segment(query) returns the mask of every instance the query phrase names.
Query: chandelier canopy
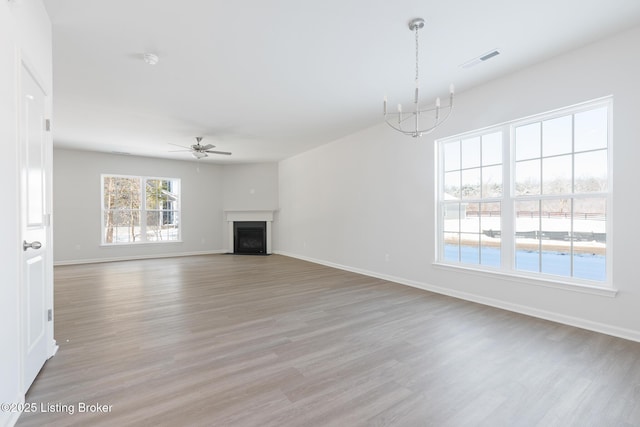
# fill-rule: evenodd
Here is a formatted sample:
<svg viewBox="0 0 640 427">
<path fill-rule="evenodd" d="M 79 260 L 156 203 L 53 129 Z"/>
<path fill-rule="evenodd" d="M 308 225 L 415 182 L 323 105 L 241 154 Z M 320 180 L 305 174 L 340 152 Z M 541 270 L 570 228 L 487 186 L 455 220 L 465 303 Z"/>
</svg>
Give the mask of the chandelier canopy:
<svg viewBox="0 0 640 427">
<path fill-rule="evenodd" d="M 425 24 L 424 18 L 415 18 L 409 22 L 409 29 L 415 33 L 415 81 L 414 104 L 410 111 L 404 111 L 401 104 L 397 104 L 397 112 L 388 112 L 387 105 L 387 96 L 384 97 L 384 115 L 386 123 L 392 128 L 399 132 L 416 138 L 433 131 L 449 117 L 453 108 L 454 92 L 454 86 L 452 83 L 449 88 L 449 99 L 448 104 L 444 105 L 441 102 L 439 96 L 435 101 L 435 105 L 423 108 L 419 105 L 420 86 L 419 79 L 419 30 L 423 28 Z"/>
</svg>

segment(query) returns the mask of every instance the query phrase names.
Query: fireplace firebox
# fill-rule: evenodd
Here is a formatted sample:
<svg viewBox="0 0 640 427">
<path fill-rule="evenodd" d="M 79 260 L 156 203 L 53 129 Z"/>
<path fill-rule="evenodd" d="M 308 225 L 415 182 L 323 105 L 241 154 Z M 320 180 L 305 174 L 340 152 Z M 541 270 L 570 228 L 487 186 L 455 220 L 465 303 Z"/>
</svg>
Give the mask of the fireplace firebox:
<svg viewBox="0 0 640 427">
<path fill-rule="evenodd" d="M 234 249 L 234 254 L 267 254 L 267 226 L 266 221 L 233 221 Z"/>
</svg>

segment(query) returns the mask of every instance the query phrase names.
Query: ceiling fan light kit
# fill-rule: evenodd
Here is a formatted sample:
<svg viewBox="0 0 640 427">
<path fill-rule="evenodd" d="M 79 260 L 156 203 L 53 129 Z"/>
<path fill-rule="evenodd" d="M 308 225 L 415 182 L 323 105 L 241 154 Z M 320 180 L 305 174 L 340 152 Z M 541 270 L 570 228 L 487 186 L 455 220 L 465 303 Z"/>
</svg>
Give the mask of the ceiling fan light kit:
<svg viewBox="0 0 640 427">
<path fill-rule="evenodd" d="M 447 120 L 452 112 L 453 106 L 455 88 L 452 83 L 449 88 L 449 99 L 447 104 L 443 105 L 439 97 L 435 101 L 435 105 L 425 108 L 421 108 L 419 104 L 420 99 L 419 66 L 419 30 L 423 28 L 425 24 L 424 18 L 415 18 L 409 22 L 409 29 L 415 33 L 415 86 L 413 107 L 411 111 L 404 111 L 401 104 L 397 104 L 397 112 L 389 112 L 387 108 L 388 101 L 386 95 L 384 98 L 383 108 L 385 121 L 391 128 L 403 134 L 417 138 L 430 133 Z M 427 124 L 420 123 L 422 118 L 427 118 Z"/>
</svg>

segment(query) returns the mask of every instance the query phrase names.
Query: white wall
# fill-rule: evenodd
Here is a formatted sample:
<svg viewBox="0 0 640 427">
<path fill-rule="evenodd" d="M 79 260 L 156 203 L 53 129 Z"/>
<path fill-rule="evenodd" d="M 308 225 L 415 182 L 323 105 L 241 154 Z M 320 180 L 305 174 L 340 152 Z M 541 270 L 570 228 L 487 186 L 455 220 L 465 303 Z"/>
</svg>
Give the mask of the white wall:
<svg viewBox="0 0 640 427">
<path fill-rule="evenodd" d="M 277 252 L 394 280 L 404 283 L 640 341 L 640 287 L 634 271 L 640 239 L 637 195 L 640 123 L 640 55 L 636 54 L 640 39 L 640 27 L 617 36 L 566 54 L 460 94 L 452 118 L 435 133 L 416 141 L 398 134 L 382 124 L 281 162 L 279 174 L 280 213 Z M 473 273 L 433 266 L 435 252 L 434 139 L 480 128 L 613 94 L 614 98 L 613 187 L 613 206 L 610 213 L 614 219 L 613 236 L 609 246 L 609 255 L 613 257 L 613 284 L 619 291 L 615 298 L 546 287 L 509 277 Z"/>
<path fill-rule="evenodd" d="M 265 163 L 230 165 L 223 166 L 224 178 L 224 208 L 227 210 L 276 210 L 278 205 L 278 164 L 274 162 L 272 163 Z"/>
<path fill-rule="evenodd" d="M 54 232 L 54 260 L 56 264 L 157 256 L 219 252 L 224 246 L 222 223 L 223 191 L 223 172 L 221 166 L 202 162 L 169 160 L 62 149 L 54 149 L 54 199 L 53 210 Z M 102 173 L 166 177 L 181 179 L 182 242 L 118 246 L 101 246 L 101 178 Z"/>
<path fill-rule="evenodd" d="M 18 118 L 16 108 L 18 88 L 17 83 L 17 70 L 19 65 L 16 61 L 18 51 L 37 71 L 48 91 L 52 87 L 51 35 L 51 26 L 45 9 L 40 0 L 33 0 L 13 4 L 3 0 L 0 4 L 0 181 L 3 185 L 2 198 L 4 208 L 0 210 L 0 224 L 2 224 L 2 238 L 0 238 L 0 270 L 2 277 L 0 281 L 0 403 L 19 402 L 25 397 L 21 392 L 21 340 L 19 322 L 20 317 L 19 304 L 19 250 L 20 244 L 18 208 L 19 204 L 18 181 L 18 143 L 17 126 Z M 0 426 L 12 425 L 20 414 L 0 411 Z"/>
<path fill-rule="evenodd" d="M 54 232 L 54 259 L 56 264 L 206 253 L 226 252 L 227 226 L 223 213 L 224 209 L 245 210 L 276 210 L 278 201 L 278 165 L 274 163 L 223 166 L 204 162 L 170 160 L 63 149 L 54 149 L 54 203 L 53 210 Z M 117 246 L 101 246 L 101 210 L 100 175 L 109 174 L 138 175 L 177 178 L 181 179 L 182 242 Z"/>
</svg>

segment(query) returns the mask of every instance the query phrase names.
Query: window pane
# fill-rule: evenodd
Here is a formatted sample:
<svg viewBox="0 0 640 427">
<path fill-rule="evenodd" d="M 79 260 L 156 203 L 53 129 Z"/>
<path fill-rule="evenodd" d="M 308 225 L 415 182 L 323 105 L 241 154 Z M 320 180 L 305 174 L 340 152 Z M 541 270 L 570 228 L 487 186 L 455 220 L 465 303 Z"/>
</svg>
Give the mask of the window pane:
<svg viewBox="0 0 640 427">
<path fill-rule="evenodd" d="M 570 255 L 571 251 L 570 241 L 571 227 L 571 199 L 559 199 L 555 200 L 542 200 L 541 231 L 540 235 L 542 248 L 541 257 L 541 272 L 548 274 L 563 276 L 571 276 L 571 259 Z"/>
<path fill-rule="evenodd" d="M 608 134 L 607 129 L 608 115 L 608 111 L 607 107 L 602 107 L 597 109 L 575 114 L 575 151 L 581 151 L 604 148 L 607 147 Z"/>
<path fill-rule="evenodd" d="M 468 199 L 473 198 L 475 199 L 480 198 L 481 195 L 480 168 L 473 168 L 475 169 L 463 170 L 461 176 L 462 174 L 461 190 L 463 199 Z"/>
<path fill-rule="evenodd" d="M 167 180 L 163 182 L 164 200 L 165 204 L 164 209 L 175 210 L 179 209 L 179 196 L 180 188 L 178 180 Z"/>
<path fill-rule="evenodd" d="M 590 253 L 574 252 L 573 260 L 574 266 L 574 277 L 583 279 L 603 282 L 606 281 L 606 257 L 604 252 L 601 254 L 597 252 Z"/>
<path fill-rule="evenodd" d="M 460 254 L 459 253 L 460 248 L 459 245 L 459 234 L 449 234 L 445 233 L 444 242 L 444 260 L 449 261 L 458 262 Z"/>
<path fill-rule="evenodd" d="M 606 281 L 606 198 L 586 198 L 584 199 L 575 199 L 574 204 L 573 226 L 574 232 L 574 253 L 573 257 L 574 267 L 574 276 L 589 280 Z"/>
<path fill-rule="evenodd" d="M 461 231 L 469 233 L 480 233 L 480 224 L 479 220 L 480 214 L 480 203 L 463 203 L 462 207 L 465 211 L 464 215 L 461 218 Z"/>
<path fill-rule="evenodd" d="M 457 262 L 459 259 L 459 237 L 460 223 L 461 207 L 460 203 L 445 203 L 442 209 L 443 221 L 442 219 L 443 227 L 442 241 L 444 249 L 443 259 L 447 261 L 453 261 Z"/>
<path fill-rule="evenodd" d="M 572 115 L 561 117 L 555 119 L 549 120 L 543 122 L 543 139 L 542 154 L 544 157 L 561 154 L 572 153 Z"/>
<path fill-rule="evenodd" d="M 571 155 L 567 155 L 558 157 L 544 158 L 542 161 L 542 174 L 543 178 L 542 189 L 542 194 L 567 194 L 572 192 L 571 183 L 572 157 Z"/>
<path fill-rule="evenodd" d="M 539 236 L 540 232 L 539 201 L 523 201 L 515 203 L 516 218 L 515 223 L 516 232 L 515 239 L 515 270 L 539 272 L 540 255 L 539 244 L 540 246 Z"/>
<path fill-rule="evenodd" d="M 501 264 L 501 252 L 500 248 L 501 244 L 501 203 L 482 203 L 480 210 L 480 228 L 482 233 L 480 242 L 481 260 L 481 264 L 490 266 L 499 267 Z"/>
<path fill-rule="evenodd" d="M 541 155 L 541 142 L 540 123 L 533 123 L 528 125 L 517 127 L 515 133 L 515 160 L 521 160 L 539 158 Z"/>
<path fill-rule="evenodd" d="M 164 240 L 161 233 L 162 231 L 162 220 L 161 212 L 156 211 L 152 212 L 148 211 L 146 214 L 146 224 L 147 234 L 146 239 L 149 241 L 153 241 Z"/>
<path fill-rule="evenodd" d="M 581 193 L 607 191 L 607 151 L 604 150 L 575 154 L 575 193 Z"/>
<path fill-rule="evenodd" d="M 461 224 L 460 243 L 460 260 L 466 263 L 479 264 L 480 222 L 480 203 L 473 203 L 465 204 L 463 203 L 461 208 L 465 209 L 465 215 L 461 217 L 460 224 Z"/>
<path fill-rule="evenodd" d="M 105 213 L 105 243 L 130 243 L 140 241 L 140 227 L 139 214 L 137 211 L 117 210 L 110 210 Z"/>
<path fill-rule="evenodd" d="M 481 264 L 486 266 L 497 267 L 501 267 L 501 249 L 500 247 L 501 243 L 500 238 L 492 238 L 482 235 L 481 238 Z"/>
<path fill-rule="evenodd" d="M 113 197 L 113 194 L 115 190 L 115 179 L 112 177 L 103 177 L 103 209 L 112 209 L 114 206 L 111 201 Z"/>
<path fill-rule="evenodd" d="M 161 189 L 162 185 L 160 180 L 147 179 L 145 187 L 146 195 L 146 209 L 162 209 L 162 196 Z"/>
<path fill-rule="evenodd" d="M 104 243 L 113 243 L 114 239 L 114 217 L 113 219 L 114 211 L 108 211 L 103 213 L 104 216 L 103 221 L 104 226 L 103 230 L 104 236 Z"/>
<path fill-rule="evenodd" d="M 479 234 L 475 233 L 461 233 L 460 238 L 460 261 L 464 263 L 475 264 L 479 264 L 480 260 L 480 238 Z"/>
<path fill-rule="evenodd" d="M 498 165 L 499 166 L 482 167 L 482 198 L 493 197 L 498 197 L 502 196 L 502 166 Z"/>
<path fill-rule="evenodd" d="M 441 237 L 444 251 L 441 255 L 442 259 L 448 261 L 458 261 L 459 229 L 459 223 L 460 203 L 446 203 L 442 205 L 441 213 L 442 217 L 442 233 Z"/>
<path fill-rule="evenodd" d="M 177 212 L 173 211 L 149 211 L 146 215 L 147 241 L 165 241 L 178 240 L 179 237 L 178 232 Z"/>
<path fill-rule="evenodd" d="M 140 206 L 140 180 L 135 178 L 111 177 L 105 177 L 104 182 L 104 209 L 138 209 Z"/>
<path fill-rule="evenodd" d="M 540 194 L 540 160 L 531 160 L 527 161 L 517 162 L 515 166 L 516 169 L 515 174 L 515 195 L 521 195 Z"/>
<path fill-rule="evenodd" d="M 147 209 L 151 209 L 170 210 L 175 209 L 178 200 L 177 187 L 177 183 L 173 180 L 150 179 L 146 181 L 147 203 Z"/>
<path fill-rule="evenodd" d="M 475 137 L 463 140 L 461 144 L 462 156 L 462 168 L 469 168 L 476 167 L 480 166 L 480 154 L 481 150 L 480 137 Z"/>
<path fill-rule="evenodd" d="M 449 232 L 456 232 L 456 233 L 460 231 L 460 218 L 465 215 L 465 211 L 463 211 L 462 205 L 458 203 L 445 203 L 444 208 L 443 216 L 444 214 L 443 223 L 444 231 Z"/>
<path fill-rule="evenodd" d="M 487 165 L 502 164 L 502 132 L 498 132 L 482 136 L 482 165 Z"/>
<path fill-rule="evenodd" d="M 460 174 L 459 170 L 454 172 L 449 172 L 445 173 L 444 178 L 444 200 L 461 199 L 460 180 Z"/>
<path fill-rule="evenodd" d="M 546 200 L 543 202 L 542 219 L 566 219 L 570 220 L 572 213 L 571 198 L 554 199 Z"/>
<path fill-rule="evenodd" d="M 447 142 L 449 143 L 444 144 L 444 171 L 460 170 L 460 141 Z"/>
<path fill-rule="evenodd" d="M 501 229 L 501 203 L 497 202 L 498 203 L 482 203 L 480 206 L 480 210 L 479 214 L 480 222 L 479 228 L 481 233 L 492 238 L 499 238 Z"/>
</svg>

